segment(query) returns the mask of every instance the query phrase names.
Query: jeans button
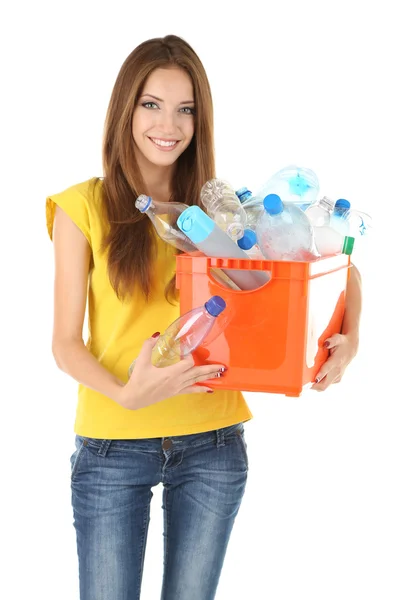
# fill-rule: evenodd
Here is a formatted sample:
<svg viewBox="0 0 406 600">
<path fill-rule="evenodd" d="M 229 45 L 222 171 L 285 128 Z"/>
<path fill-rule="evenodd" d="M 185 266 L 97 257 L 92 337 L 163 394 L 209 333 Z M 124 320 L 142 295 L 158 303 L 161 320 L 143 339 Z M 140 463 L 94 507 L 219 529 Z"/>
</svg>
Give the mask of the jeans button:
<svg viewBox="0 0 406 600">
<path fill-rule="evenodd" d="M 167 451 L 168 450 L 172 447 L 172 441 L 169 439 L 165 439 L 162 444 L 162 446 L 163 450 Z"/>
</svg>

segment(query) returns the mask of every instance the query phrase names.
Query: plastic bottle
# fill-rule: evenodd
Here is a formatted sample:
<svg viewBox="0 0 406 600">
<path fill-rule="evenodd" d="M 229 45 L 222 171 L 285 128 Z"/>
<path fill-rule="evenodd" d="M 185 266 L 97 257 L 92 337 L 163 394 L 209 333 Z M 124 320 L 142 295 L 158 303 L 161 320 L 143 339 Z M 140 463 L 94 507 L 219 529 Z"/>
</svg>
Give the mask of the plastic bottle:
<svg viewBox="0 0 406 600">
<path fill-rule="evenodd" d="M 330 226 L 330 218 L 334 211 L 335 201 L 331 199 L 326 196 L 321 197 L 323 198 L 317 200 L 307 208 L 306 208 L 305 212 L 310 222 L 314 226 Z"/>
<path fill-rule="evenodd" d="M 330 226 L 344 236 L 349 235 L 350 229 L 349 222 L 347 218 L 348 212 L 351 206 L 350 202 L 344 199 L 338 199 L 335 203 L 333 212 L 330 218 Z"/>
<path fill-rule="evenodd" d="M 315 172 L 307 168 L 298 167 L 297 165 L 288 165 L 274 174 L 266 183 L 261 186 L 256 195 L 263 199 L 270 194 L 275 194 L 279 196 L 284 204 L 295 204 L 304 205 L 313 203 L 317 198 L 319 191 L 319 182 Z"/>
<path fill-rule="evenodd" d="M 257 225 L 256 233 L 259 247 L 264 256 L 269 260 L 284 261 L 310 261 L 320 256 L 315 245 L 313 228 L 306 214 L 297 206 L 293 204 L 284 204 L 279 196 L 274 194 L 270 194 L 264 198 L 264 212 Z"/>
<path fill-rule="evenodd" d="M 155 201 L 150 197 L 142 194 L 136 199 L 135 204 L 136 208 L 142 213 L 146 213 L 153 224 L 157 233 L 161 239 L 182 251 L 182 252 L 189 253 L 197 251 L 196 247 L 191 241 L 177 226 L 177 220 L 179 216 L 184 210 L 188 208 L 186 204 L 174 202 L 161 202 Z"/>
<path fill-rule="evenodd" d="M 230 184 L 224 180 L 215 178 L 206 182 L 201 188 L 200 199 L 207 213 L 223 231 L 227 233 L 232 240 L 236 241 L 243 236 L 247 221 L 245 211 Z"/>
<path fill-rule="evenodd" d="M 354 245 L 354 237 L 346 236 L 329 226 L 316 226 L 314 229 L 314 235 L 316 247 L 321 256 L 327 256 L 337 254 L 344 254 L 351 255 Z"/>
<path fill-rule="evenodd" d="M 249 256 L 233 242 L 227 234 L 198 206 L 189 206 L 179 217 L 177 222 L 179 227 L 192 241 L 201 252 L 207 256 L 223 258 L 230 258 L 249 259 Z M 248 270 L 222 269 L 233 282 L 243 290 L 252 290 L 260 287 L 270 280 L 269 275 L 264 272 L 252 270 Z"/>
<path fill-rule="evenodd" d="M 350 202 L 345 199 L 338 199 L 335 204 L 335 209 L 331 221 L 331 226 L 345 235 L 349 235 L 355 237 L 355 238 L 364 236 L 368 234 L 372 227 L 372 220 L 370 214 L 353 209 Z"/>
<path fill-rule="evenodd" d="M 250 229 L 246 229 L 242 238 L 237 241 L 237 245 L 246 252 L 250 259 L 255 260 L 264 260 L 264 257 L 257 243 L 257 237 L 255 232 Z"/>
<path fill-rule="evenodd" d="M 240 201 L 245 211 L 247 218 L 246 229 L 249 229 L 255 232 L 257 223 L 260 217 L 264 210 L 263 203 L 263 199 L 259 196 L 254 196 L 251 191 L 244 187 L 236 191 L 236 194 Z"/>
<path fill-rule="evenodd" d="M 226 307 L 226 303 L 222 297 L 218 296 L 212 296 L 203 306 L 197 307 L 189 311 L 174 321 L 158 338 L 152 352 L 151 361 L 154 366 L 159 367 L 168 366 L 177 362 L 181 359 L 192 353 L 203 341 L 211 330 L 218 315 L 222 313 Z M 128 371 L 129 378 L 135 365 L 136 359 L 131 364 Z"/>
</svg>

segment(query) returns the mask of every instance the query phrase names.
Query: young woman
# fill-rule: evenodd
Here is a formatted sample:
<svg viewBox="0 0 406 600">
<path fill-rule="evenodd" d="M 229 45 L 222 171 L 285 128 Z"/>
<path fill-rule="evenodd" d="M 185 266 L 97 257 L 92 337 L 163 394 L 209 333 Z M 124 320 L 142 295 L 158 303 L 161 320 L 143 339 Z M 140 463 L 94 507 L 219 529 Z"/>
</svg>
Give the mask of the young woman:
<svg viewBox="0 0 406 600">
<path fill-rule="evenodd" d="M 103 145 L 103 178 L 91 178 L 47 198 L 47 226 L 54 243 L 55 269 L 53 353 L 59 367 L 80 383 L 75 424 L 76 449 L 71 458 L 72 502 L 77 540 L 81 600 L 134 600 L 139 599 L 153 485 L 163 483 L 164 535 L 164 571 L 161 600 L 208 600 L 214 598 L 232 528 L 244 494 L 248 465 L 243 423 L 253 418 L 241 392 L 210 390 L 210 381 L 224 373 L 224 365 L 195 366 L 191 357 L 169 367 L 155 369 L 150 360 L 156 336 L 179 316 L 174 274 L 175 264 L 174 249 L 161 241 L 148 219 L 134 208 L 135 197 L 144 192 L 157 200 L 198 204 L 201 186 L 215 175 L 213 140 L 213 110 L 210 88 L 204 68 L 194 50 L 182 39 L 172 35 L 143 42 L 125 59 L 114 85 L 106 118 Z M 323 368 L 329 370 L 317 389 L 340 375 L 356 351 L 360 286 L 354 283 L 346 335 L 338 336 L 339 345 Z M 88 309 L 89 338 L 85 345 L 82 335 L 86 305 Z M 138 357 L 129 381 L 126 374 L 133 358 Z"/>
</svg>

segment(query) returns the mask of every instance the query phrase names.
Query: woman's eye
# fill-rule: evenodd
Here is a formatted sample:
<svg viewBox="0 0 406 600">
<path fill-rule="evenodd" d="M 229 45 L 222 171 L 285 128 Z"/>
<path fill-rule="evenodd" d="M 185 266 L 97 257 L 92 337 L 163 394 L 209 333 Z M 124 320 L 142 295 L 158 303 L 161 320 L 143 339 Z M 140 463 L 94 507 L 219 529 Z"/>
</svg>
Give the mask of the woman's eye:
<svg viewBox="0 0 406 600">
<path fill-rule="evenodd" d="M 154 107 L 158 108 L 157 104 L 153 102 L 146 102 L 142 104 L 143 107 L 148 108 L 156 108 Z"/>
<path fill-rule="evenodd" d="M 185 114 L 195 115 L 195 109 L 191 107 L 183 107 L 180 112 L 185 111 Z"/>
</svg>

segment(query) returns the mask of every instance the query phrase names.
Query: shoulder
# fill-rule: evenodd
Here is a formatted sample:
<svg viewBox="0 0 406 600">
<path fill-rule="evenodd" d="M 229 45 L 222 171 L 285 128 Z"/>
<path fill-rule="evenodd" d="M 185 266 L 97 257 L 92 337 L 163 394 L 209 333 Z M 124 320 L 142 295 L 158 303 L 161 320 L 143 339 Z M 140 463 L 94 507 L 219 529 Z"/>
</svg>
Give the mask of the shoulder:
<svg viewBox="0 0 406 600">
<path fill-rule="evenodd" d="M 100 215 L 102 200 L 103 179 L 99 177 L 93 177 L 91 178 L 71 185 L 64 189 L 46 197 L 46 220 L 49 237 L 52 239 L 53 224 L 55 215 L 56 206 L 58 206 L 68 214 L 68 215 L 82 231 L 91 244 L 91 223 L 94 218 Z"/>
</svg>

